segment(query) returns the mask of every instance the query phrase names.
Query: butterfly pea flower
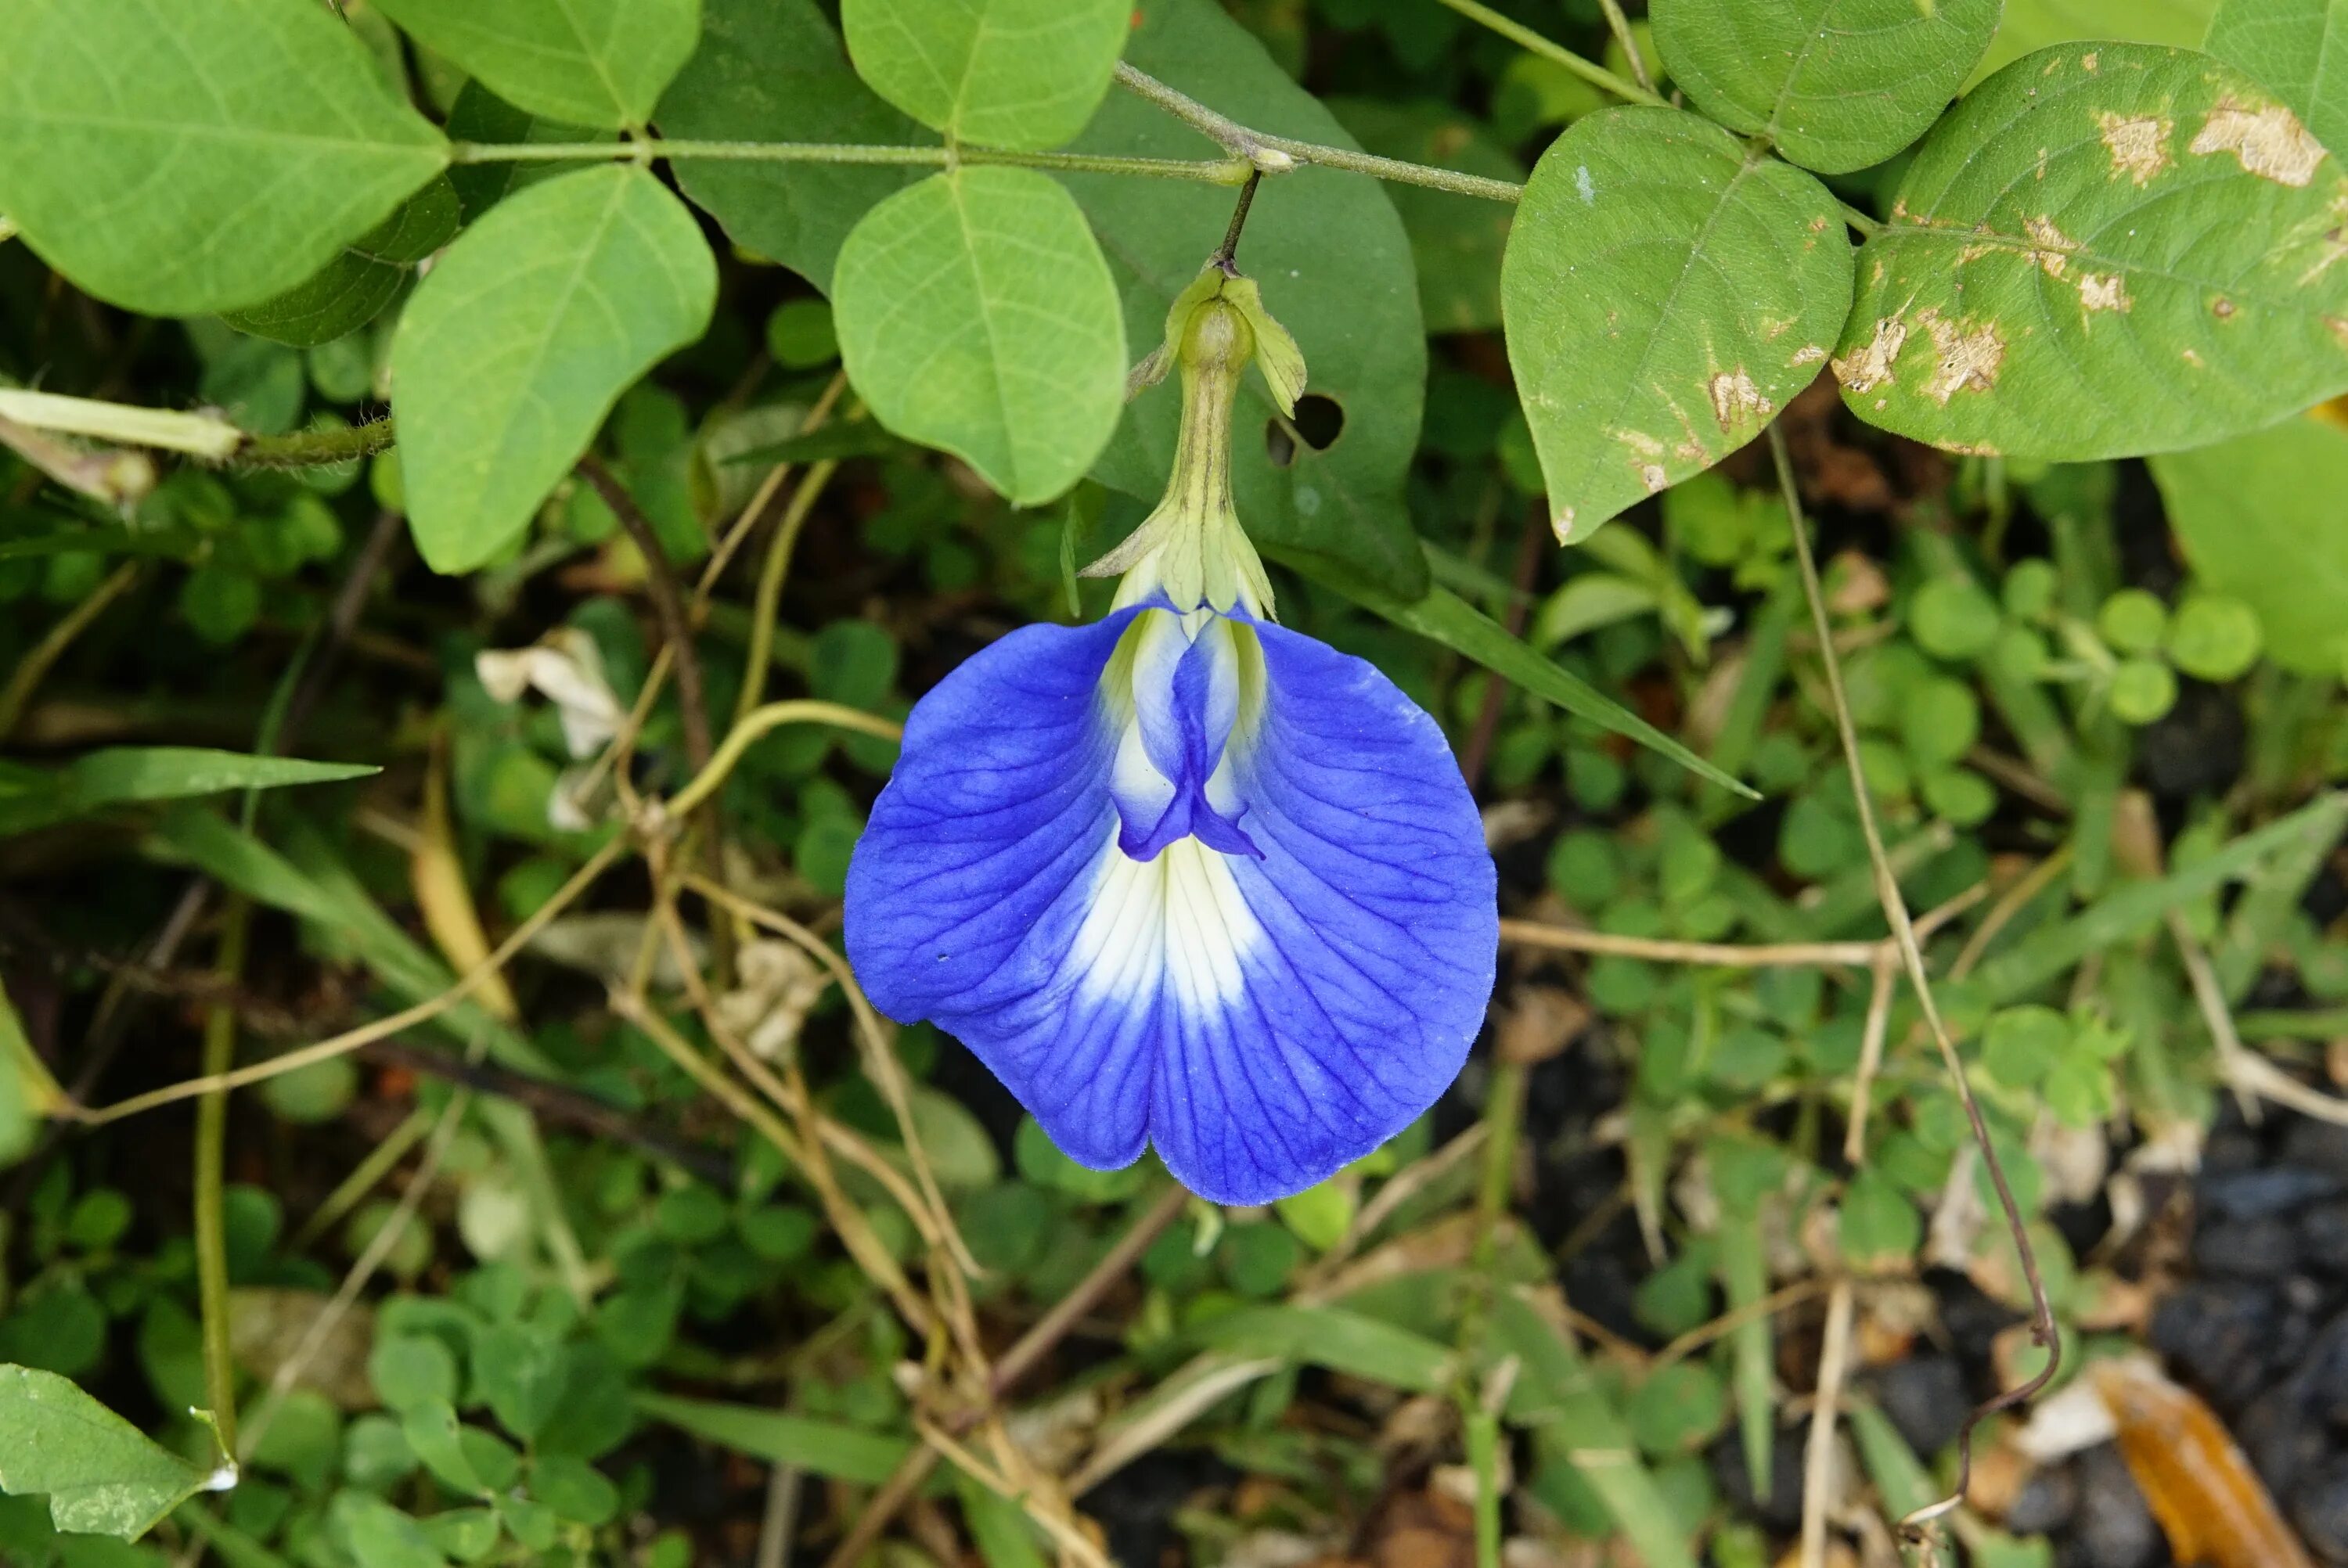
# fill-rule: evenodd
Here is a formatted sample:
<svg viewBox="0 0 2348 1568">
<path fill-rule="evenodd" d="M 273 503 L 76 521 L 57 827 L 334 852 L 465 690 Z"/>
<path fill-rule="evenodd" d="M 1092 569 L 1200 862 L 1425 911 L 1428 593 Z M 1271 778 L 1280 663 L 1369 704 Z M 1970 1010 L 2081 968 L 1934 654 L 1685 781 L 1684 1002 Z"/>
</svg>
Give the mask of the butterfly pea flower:
<svg viewBox="0 0 2348 1568">
<path fill-rule="evenodd" d="M 1212 265 L 1174 304 L 1164 343 L 1136 373 L 1143 384 L 1179 366 L 1184 406 L 1167 496 L 1125 544 L 1087 572 L 1122 575 L 1111 613 L 1090 626 L 1032 625 L 1004 636 L 952 672 L 912 709 L 895 773 L 875 804 L 847 877 L 845 938 L 871 1001 L 899 1021 L 931 1020 L 969 1045 L 1076 1162 L 1098 1170 L 1126 1166 L 1151 1144 L 1182 1184 L 1217 1203 L 1261 1204 L 1311 1187 L 1375 1148 L 1421 1114 L 1454 1079 L 1482 1021 L 1494 981 L 1498 941 L 1496 876 L 1469 792 L 1437 724 L 1371 665 L 1274 621 L 1272 589 L 1234 513 L 1230 477 L 1231 404 L 1251 359 L 1286 410 L 1303 384 L 1303 361 L 1248 282 Z"/>
</svg>

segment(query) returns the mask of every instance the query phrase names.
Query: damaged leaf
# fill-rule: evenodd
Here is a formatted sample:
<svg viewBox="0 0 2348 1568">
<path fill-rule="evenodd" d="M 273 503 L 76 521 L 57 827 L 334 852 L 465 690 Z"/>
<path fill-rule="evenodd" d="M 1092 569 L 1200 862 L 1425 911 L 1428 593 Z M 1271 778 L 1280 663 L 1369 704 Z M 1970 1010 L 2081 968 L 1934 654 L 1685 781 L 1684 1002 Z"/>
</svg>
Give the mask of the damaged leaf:
<svg viewBox="0 0 2348 1568">
<path fill-rule="evenodd" d="M 1833 365 L 1848 405 L 1870 423 L 1952 450 L 2074 461 L 2175 450 L 2251 431 L 2348 387 L 2348 179 L 2286 106 L 2229 66 L 2186 51 L 2121 43 L 2047 49 L 2013 64 L 1966 98 L 1929 138 L 1900 184 L 1890 222 L 1859 251 L 1859 299 Z"/>
<path fill-rule="evenodd" d="M 2278 95 L 2322 145 L 2334 150 L 2348 146 L 2348 0 L 2223 0 L 2211 20 L 2205 47 L 2214 56 L 2241 70 Z"/>
<path fill-rule="evenodd" d="M 1758 435 L 1779 408 L 1817 376 L 1850 301 L 1850 252 L 1834 198 L 1809 174 L 1746 149 L 1722 128 L 1675 109 L 1615 108 L 1577 122 L 1542 154 L 1519 209 L 1503 266 L 1502 294 L 1510 361 L 1540 457 L 1558 539 L 1574 544 L 1643 497 L 1709 466 Z"/>
</svg>

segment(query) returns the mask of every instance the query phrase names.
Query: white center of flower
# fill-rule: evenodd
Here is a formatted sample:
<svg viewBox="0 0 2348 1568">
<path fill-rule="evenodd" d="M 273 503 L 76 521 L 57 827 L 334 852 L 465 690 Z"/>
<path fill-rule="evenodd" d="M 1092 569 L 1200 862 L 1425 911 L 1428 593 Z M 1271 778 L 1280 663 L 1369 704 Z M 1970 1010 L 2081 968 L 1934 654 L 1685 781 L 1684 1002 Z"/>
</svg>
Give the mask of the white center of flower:
<svg viewBox="0 0 2348 1568">
<path fill-rule="evenodd" d="M 1245 989 L 1242 961 L 1263 938 L 1263 930 L 1240 892 L 1228 858 L 1190 837 L 1176 841 L 1149 861 L 1137 861 L 1118 850 L 1113 828 L 1104 845 L 1089 907 L 1068 953 L 1065 972 L 1078 973 L 1080 999 L 1135 1002 L 1163 993 L 1188 1013 L 1214 1010 Z"/>
</svg>

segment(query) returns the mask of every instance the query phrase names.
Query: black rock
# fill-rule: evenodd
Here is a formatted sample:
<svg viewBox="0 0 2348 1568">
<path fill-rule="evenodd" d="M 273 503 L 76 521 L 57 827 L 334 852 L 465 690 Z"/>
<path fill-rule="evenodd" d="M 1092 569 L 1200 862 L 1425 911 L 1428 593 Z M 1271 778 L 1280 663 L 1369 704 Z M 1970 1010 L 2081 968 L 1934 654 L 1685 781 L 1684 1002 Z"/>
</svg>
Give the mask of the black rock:
<svg viewBox="0 0 2348 1568">
<path fill-rule="evenodd" d="M 2204 1275 L 2268 1281 L 2292 1274 L 2299 1263 L 2298 1232 L 2290 1219 L 2271 1216 L 2238 1222 L 2206 1224 L 2199 1227 L 2193 1242 L 2192 1261 Z"/>
<path fill-rule="evenodd" d="M 2153 1568 L 2171 1562 L 2167 1543 L 2143 1496 L 2114 1446 L 2105 1445 L 2083 1453 L 2077 1464 L 2078 1507 L 2069 1532 L 2061 1540 L 2059 1561 L 2063 1568 Z"/>
<path fill-rule="evenodd" d="M 1203 1452 L 1160 1450 L 1145 1455 L 1110 1476 L 1086 1495 L 1086 1511 L 1102 1522 L 1111 1560 L 1132 1568 L 1157 1568 L 1181 1542 L 1171 1523 L 1173 1512 L 1200 1488 L 1238 1479 L 1238 1471 Z"/>
<path fill-rule="evenodd" d="M 2348 1564 L 2348 1458 L 2334 1459 L 2291 1497 L 2288 1510 L 2306 1545 L 2322 1559 L 2331 1563 Z"/>
<path fill-rule="evenodd" d="M 2240 1221 L 2283 1215 L 2308 1204 L 2339 1195 L 2344 1184 L 2343 1178 L 2324 1171 L 2283 1165 L 2225 1172 L 2206 1176 L 2195 1188 L 2201 1223 L 2216 1220 Z"/>
<path fill-rule="evenodd" d="M 2046 1534 L 2062 1531 L 2072 1522 L 2079 1504 L 2079 1487 L 2075 1469 L 2068 1464 L 2037 1471 L 2024 1485 L 2008 1510 L 2003 1523 L 2008 1530 L 2018 1535 Z"/>
<path fill-rule="evenodd" d="M 2205 1142 L 2200 1168 L 2205 1181 L 2219 1174 L 2252 1171 L 2265 1159 L 2264 1150 L 2257 1135 L 2247 1127 L 2220 1125 L 2211 1130 Z"/>
<path fill-rule="evenodd" d="M 2335 1278 L 2348 1276 L 2348 1199 L 2336 1199 L 2302 1210 L 2296 1219 L 2300 1256 L 2302 1266 L 2318 1274 Z"/>
<path fill-rule="evenodd" d="M 2220 792 L 2238 776 L 2242 767 L 2245 728 L 2239 702 L 2229 692 L 2189 678 L 2178 682 L 2175 703 L 2159 720 L 2137 732 L 2137 769 L 2152 794 L 2162 801 L 2177 801 L 2206 793 Z"/>
<path fill-rule="evenodd" d="M 2279 1163 L 2292 1166 L 2323 1172 L 2348 1182 L 2348 1127 L 2310 1118 L 2297 1118 L 2283 1132 L 2278 1150 Z"/>
<path fill-rule="evenodd" d="M 2279 1349 L 2285 1349 L 2286 1311 L 2273 1292 L 2258 1284 L 2231 1281 L 2193 1281 L 2162 1302 L 2155 1313 L 2149 1335 L 2154 1347 L 2224 1411 L 2239 1410 L 2262 1390 Z"/>
<path fill-rule="evenodd" d="M 1890 1367 L 1871 1378 L 1879 1407 L 1914 1451 L 1929 1460 L 1953 1440 L 1972 1408 L 1961 1368 L 1952 1356 L 1924 1353 Z"/>
<path fill-rule="evenodd" d="M 1951 1270 L 1929 1270 L 1924 1278 L 1938 1298 L 1943 1329 L 1961 1361 L 1979 1373 L 1991 1366 L 1996 1337 L 2013 1325 L 2026 1320 L 2025 1316 L 1986 1294 L 1963 1275 Z"/>
<path fill-rule="evenodd" d="M 1801 1521 L 1805 1456 L 1809 1425 L 1804 1421 L 1798 1428 L 1779 1428 L 1773 1442 L 1769 1495 L 1761 1499 L 1753 1495 L 1741 1432 L 1734 1430 L 1710 1449 L 1711 1466 L 1722 1495 L 1772 1527 L 1788 1531 L 1798 1528 Z"/>
</svg>

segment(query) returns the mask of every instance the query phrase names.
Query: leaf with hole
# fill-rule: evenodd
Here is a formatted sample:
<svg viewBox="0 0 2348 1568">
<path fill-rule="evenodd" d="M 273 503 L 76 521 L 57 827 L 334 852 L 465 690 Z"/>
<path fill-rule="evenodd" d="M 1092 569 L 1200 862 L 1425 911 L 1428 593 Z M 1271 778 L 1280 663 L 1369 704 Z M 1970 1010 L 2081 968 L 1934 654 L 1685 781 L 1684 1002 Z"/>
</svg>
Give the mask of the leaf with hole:
<svg viewBox="0 0 2348 1568">
<path fill-rule="evenodd" d="M 478 78 L 507 101 L 532 114 L 577 125 L 614 128 L 642 127 L 671 79 L 694 52 L 699 31 L 699 0 L 376 0 L 376 5 L 416 38 Z"/>
<path fill-rule="evenodd" d="M 1702 111 L 1736 132 L 1764 137 L 1793 162 L 1827 174 L 1849 172 L 1878 163 L 1912 142 L 1937 118 L 1992 41 L 2001 19 L 2003 0 L 1945 0 L 1921 6 L 1913 0 L 1656 0 L 1651 7 L 1654 41 L 1672 78 Z"/>
<path fill-rule="evenodd" d="M 1106 95 L 1128 32 L 1131 0 L 842 0 L 841 22 L 850 55 L 860 75 L 896 108 L 958 141 L 1031 151 L 1061 145 L 1081 131 Z"/>
<path fill-rule="evenodd" d="M 437 571 L 464 572 L 486 563 L 523 532 L 547 494 L 580 458 L 621 393 L 666 354 L 702 334 L 715 304 L 716 264 L 691 213 L 644 169 L 603 167 L 534 185 L 503 200 L 452 245 L 418 288 L 401 317 L 391 356 L 400 467 L 410 520 L 420 552 Z"/>
<path fill-rule="evenodd" d="M 2212 56 L 2238 68 L 2280 97 L 2324 146 L 2337 153 L 2348 149 L 2348 0 L 2222 0 L 2211 20 L 2204 48 Z"/>
<path fill-rule="evenodd" d="M 850 69 L 839 38 L 811 0 L 705 0 L 702 44 L 662 100 L 657 118 L 668 137 L 712 140 L 831 141 L 871 145 L 934 145 L 936 138 L 874 94 Z M 673 164 L 685 193 L 716 217 L 736 244 L 792 268 L 829 294 L 837 254 L 849 231 L 868 209 L 918 177 L 902 167 L 678 159 Z"/>
<path fill-rule="evenodd" d="M 2244 601 L 2253 610 L 2270 657 L 2286 669 L 2327 678 L 2348 672 L 2348 519 L 2337 499 L 2348 491 L 2348 433 L 2314 419 L 2297 419 L 2227 443 L 2154 458 L 2151 465 L 2178 539 L 2199 583 Z"/>
<path fill-rule="evenodd" d="M 1310 373 L 1298 424 L 1282 420 L 1257 376 L 1248 375 L 1235 405 L 1232 482 L 1240 518 L 1258 544 L 1322 556 L 1411 598 L 1426 590 L 1426 566 L 1402 495 L 1417 441 L 1426 375 L 1426 344 L 1409 238 L 1380 183 L 1353 175 L 1307 169 L 1268 185 L 1251 210 L 1237 263 L 1262 284 L 1264 305 L 1298 342 Z M 1356 145 L 1323 104 L 1298 86 L 1214 0 L 1153 0 L 1126 50 L 1132 65 L 1261 132 L 1347 148 Z M 1210 184 L 1077 174 L 1066 180 L 1093 222 L 1121 292 L 1129 342 L 1157 343 L 1173 299 L 1192 282 L 1227 228 L 1236 192 Z M 1173 462 L 1179 397 L 1162 387 L 1136 400 L 1093 476 L 1112 488 L 1154 502 Z M 1218 157 L 1218 148 L 1153 105 L 1123 92 L 1107 100 L 1074 149 L 1086 153 L 1192 159 Z"/>
<path fill-rule="evenodd" d="M 227 313 L 223 318 L 238 329 L 296 347 L 315 347 L 341 338 L 373 321 L 392 302 L 417 265 L 457 235 L 461 215 L 457 190 L 445 175 L 427 184 L 386 220 L 354 241 L 315 275 L 284 293 L 242 311 Z"/>
<path fill-rule="evenodd" d="M 441 169 L 448 157 L 446 140 L 393 92 L 363 46 L 341 22 L 308 0 L 214 0 L 201 7 L 154 0 L 0 0 L 0 205 L 35 251 L 87 292 L 149 314 L 193 315 L 252 305 L 301 284 Z"/>
<path fill-rule="evenodd" d="M 941 173 L 891 197 L 865 215 L 840 251 L 835 285 L 836 323 L 844 366 L 878 421 L 902 436 L 953 452 L 1017 505 L 1038 505 L 1068 488 L 1097 458 L 1117 424 L 1123 395 L 1127 348 L 1115 283 L 1076 203 L 1050 178 L 1032 170 L 983 165 Z"/>
<path fill-rule="evenodd" d="M 1760 433 L 1777 409 L 1815 378 L 1843 321 L 1851 294 L 1850 254 L 1835 200 L 1812 175 L 1747 150 L 1721 128 L 1678 110 L 1629 107 L 1579 120 L 1551 144 L 1536 166 L 1510 237 L 1501 283 L 1509 356 L 1544 476 L 1554 528 L 1561 543 L 1576 543 L 1638 500 L 1709 466 Z"/>
<path fill-rule="evenodd" d="M 1970 95 L 1931 135 L 1900 182 L 1891 218 L 1859 251 L 1860 294 L 1834 364 L 1848 406 L 1869 422 L 1945 447 L 2062 461 L 2175 450 L 2248 432 L 2348 387 L 2348 179 L 2286 106 L 2235 70 L 2204 56 L 2147 46 L 2102 44 L 2050 49 L 2013 64 Z"/>
<path fill-rule="evenodd" d="M 0 1366 L 0 1493 L 48 1495 L 51 1518 L 57 1531 L 136 1540 L 184 1500 L 211 1484 L 212 1478 L 157 1444 L 70 1381 L 53 1373 L 15 1366 Z"/>
</svg>

